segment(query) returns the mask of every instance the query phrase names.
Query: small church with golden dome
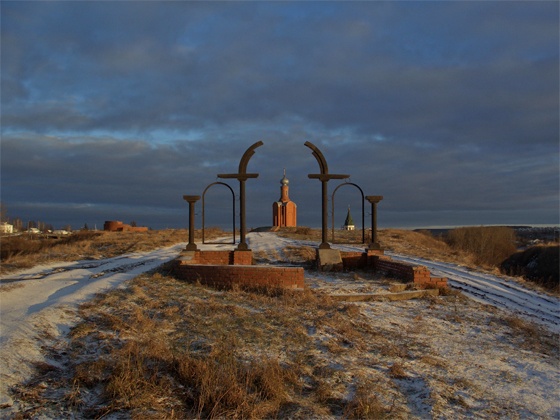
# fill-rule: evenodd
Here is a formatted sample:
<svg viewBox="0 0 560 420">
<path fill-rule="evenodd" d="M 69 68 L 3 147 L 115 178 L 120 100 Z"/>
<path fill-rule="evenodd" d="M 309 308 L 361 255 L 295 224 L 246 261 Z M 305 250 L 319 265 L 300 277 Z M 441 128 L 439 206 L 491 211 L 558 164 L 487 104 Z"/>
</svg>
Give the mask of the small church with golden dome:
<svg viewBox="0 0 560 420">
<path fill-rule="evenodd" d="M 272 206 L 273 208 L 273 226 L 284 227 L 293 227 L 297 226 L 297 206 L 289 197 L 289 181 L 286 177 L 286 172 L 284 168 L 284 175 L 280 182 L 281 186 L 281 195 L 279 201 L 274 202 Z"/>
</svg>

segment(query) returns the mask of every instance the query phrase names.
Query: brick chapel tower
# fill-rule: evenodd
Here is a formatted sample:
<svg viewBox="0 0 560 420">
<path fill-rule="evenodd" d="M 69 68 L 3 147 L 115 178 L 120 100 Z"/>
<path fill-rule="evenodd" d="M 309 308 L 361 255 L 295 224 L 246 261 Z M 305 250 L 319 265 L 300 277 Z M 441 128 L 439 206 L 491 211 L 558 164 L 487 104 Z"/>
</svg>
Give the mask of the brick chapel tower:
<svg viewBox="0 0 560 420">
<path fill-rule="evenodd" d="M 289 186 L 289 181 L 286 177 L 285 168 L 284 171 L 284 175 L 280 182 L 281 184 L 281 195 L 280 200 L 273 203 L 273 226 L 286 227 L 293 227 L 297 226 L 297 207 L 295 203 L 291 201 L 288 194 Z"/>
</svg>

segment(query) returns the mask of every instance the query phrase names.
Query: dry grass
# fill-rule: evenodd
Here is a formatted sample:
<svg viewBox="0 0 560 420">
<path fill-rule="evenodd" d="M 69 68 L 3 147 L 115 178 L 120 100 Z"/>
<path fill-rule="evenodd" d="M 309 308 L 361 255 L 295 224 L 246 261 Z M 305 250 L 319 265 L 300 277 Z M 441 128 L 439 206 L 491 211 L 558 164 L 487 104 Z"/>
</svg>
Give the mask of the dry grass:
<svg viewBox="0 0 560 420">
<path fill-rule="evenodd" d="M 16 394 L 24 406 L 14 418 L 39 418 L 46 413 L 59 418 L 86 417 L 181 418 L 407 418 L 411 416 L 409 395 L 396 384 L 418 376 L 420 367 L 425 369 L 422 380 L 434 390 L 459 385 L 466 390 L 475 388 L 454 371 L 455 362 L 429 350 L 424 341 L 435 323 L 459 329 L 474 325 L 495 325 L 514 346 L 550 354 L 557 350 L 556 336 L 543 336 L 542 330 L 515 317 L 505 318 L 489 313 L 485 322 L 480 323 L 480 313 L 469 307 L 469 300 L 451 291 L 447 295 L 418 301 L 409 315 L 396 324 L 372 322 L 371 312 L 382 305 L 345 304 L 333 301 L 328 295 L 308 289 L 300 292 L 272 290 L 258 293 L 236 289 L 227 292 L 185 283 L 167 275 L 171 271 L 163 265 L 158 272 L 139 276 L 126 288 L 99 295 L 80 307 L 81 322 L 72 329 L 66 344 L 51 349 L 50 358 L 64 363 L 37 365 L 37 375 L 28 384 L 17 387 Z M 113 252 L 161 247 L 187 237 L 185 231 L 152 235 L 104 233 L 79 246 L 86 255 L 109 255 Z M 409 247 L 407 253 L 425 252 L 432 247 L 436 259 L 454 258 L 453 251 L 444 243 L 421 233 L 387 230 L 381 236 L 384 246 Z M 463 400 L 450 393 L 449 398 L 440 398 L 434 406 L 441 413 L 468 410 Z M 289 260 L 304 262 L 315 256 L 315 249 L 288 247 L 282 251 Z M 473 410 L 467 416 L 489 416 L 488 412 Z M 505 416 L 511 416 L 512 412 L 498 411 Z"/>
<path fill-rule="evenodd" d="M 312 241 L 321 242 L 321 229 L 314 229 L 307 227 L 287 227 L 281 228 L 277 231 L 278 236 L 287 237 L 300 240 L 308 240 Z"/>
<path fill-rule="evenodd" d="M 403 365 L 400 363 L 396 362 L 391 365 L 389 369 L 389 373 L 391 377 L 399 379 L 403 379 L 408 377 L 408 376 L 405 371 Z"/>
<path fill-rule="evenodd" d="M 541 245 L 533 246 L 512 255 L 501 263 L 500 271 L 508 275 L 521 276 L 534 282 L 557 294 L 560 294 L 560 284 L 559 267 L 560 247 L 556 244 Z"/>
<path fill-rule="evenodd" d="M 437 260 L 460 263 L 472 263 L 471 258 L 453 249 L 445 242 L 425 232 L 418 232 L 406 230 L 392 229 L 383 229 L 379 231 L 379 239 L 381 246 L 394 252 L 399 253 Z"/>
<path fill-rule="evenodd" d="M 329 368 L 328 358 L 375 350 L 368 345 L 367 332 L 359 327 L 360 311 L 355 305 L 343 305 L 333 302 L 329 297 L 306 290 L 299 292 L 288 291 L 259 294 L 241 291 L 221 292 L 187 283 L 156 273 L 138 277 L 128 288 L 99 295 L 81 307 L 80 313 L 84 321 L 71 330 L 68 348 L 64 349 L 71 362 L 61 379 L 61 372 L 38 372 L 39 376 L 56 376 L 62 393 L 61 404 L 78 415 L 98 417 L 127 412 L 134 418 L 297 418 L 322 417 L 339 413 L 352 418 L 361 418 L 387 411 L 367 386 L 371 378 L 359 377 L 347 383 L 338 379 L 357 368 L 349 364 L 342 370 Z M 49 402 L 48 392 L 34 387 L 34 392 L 24 397 L 48 406 Z M 318 343 L 312 330 L 328 333 L 328 342 Z M 351 389 L 357 390 L 351 399 L 340 398 Z M 325 354 L 317 353 L 317 347 L 326 350 Z"/>
<path fill-rule="evenodd" d="M 516 251 L 515 241 L 516 242 L 515 234 L 512 228 L 507 227 L 493 226 L 487 227 L 481 226 L 479 227 L 465 227 L 453 229 L 448 232 L 446 239 L 449 244 L 455 249 L 459 250 L 471 256 L 476 264 L 495 267 Z"/>
<path fill-rule="evenodd" d="M 370 384 L 365 383 L 358 386 L 353 397 L 349 402 L 344 413 L 344 417 L 352 419 L 376 419 L 387 418 L 393 409 L 384 405 L 372 390 L 375 387 Z"/>
<path fill-rule="evenodd" d="M 287 246 L 282 250 L 285 257 L 288 262 L 296 264 L 312 265 L 315 264 L 316 256 L 316 249 L 312 247 L 308 246 Z"/>
<path fill-rule="evenodd" d="M 410 414 L 407 390 L 401 385 L 423 374 L 429 386 L 472 388 L 454 368 L 456 362 L 436 354 L 423 341 L 434 323 L 447 322 L 441 310 L 461 313 L 461 328 L 480 323 L 479 313 L 468 309 L 469 301 L 453 295 L 418 301 L 405 321 L 376 323 L 367 312 L 380 306 L 335 302 L 327 295 L 308 289 L 303 291 L 271 290 L 267 293 L 256 293 L 242 290 L 222 291 L 180 281 L 164 274 L 170 271 L 164 266 L 157 272 L 139 276 L 125 288 L 98 295 L 80 307 L 81 322 L 71 330 L 67 344 L 53 347 L 50 359 L 66 362 L 38 366 L 37 376 L 26 385 L 18 387 L 17 397 L 25 404 L 20 417 L 68 417 L 195 418 L 408 418 Z M 490 312 L 487 323 L 509 332 L 503 336 L 522 346 L 532 345 L 542 333 L 519 320 L 499 318 Z M 467 410 L 451 392 L 450 397 L 439 402 L 442 410 Z M 551 335 L 538 348 L 545 354 L 556 346 Z"/>
<path fill-rule="evenodd" d="M 188 241 L 188 230 L 182 229 L 168 229 L 145 232 L 116 232 L 94 231 L 77 232 L 68 237 L 61 239 L 47 239 L 36 236 L 20 235 L 22 236 L 1 237 L 1 258 L 0 275 L 19 269 L 31 267 L 38 264 L 56 261 L 71 261 L 83 259 L 97 259 L 113 257 L 126 253 L 140 251 L 146 251 Z M 206 230 L 206 238 L 212 238 L 228 235 L 215 227 Z M 201 232 L 197 230 L 195 237 L 200 240 Z"/>
<path fill-rule="evenodd" d="M 434 237 L 428 233 L 397 229 L 382 229 L 378 231 L 379 241 L 382 247 L 386 249 L 394 252 L 445 261 L 460 262 L 464 262 L 470 258 L 463 255 L 450 247 L 444 241 Z M 321 241 L 321 231 L 318 229 L 312 229 L 306 228 L 303 233 L 295 228 L 284 228 L 278 232 L 278 235 L 292 238 L 300 240 Z M 355 243 L 358 237 L 361 241 L 361 232 L 350 232 L 340 231 L 335 234 L 341 239 L 345 235 Z M 331 241 L 331 233 L 329 230 L 328 240 Z M 365 242 L 369 241 L 368 237 Z"/>
<path fill-rule="evenodd" d="M 529 351 L 536 351 L 544 353 L 550 353 L 553 348 L 558 358 L 560 350 L 558 336 L 550 333 L 545 333 L 533 323 L 524 320 L 515 315 L 510 315 L 505 317 L 496 318 L 496 322 L 504 325 L 511 329 L 519 347 Z"/>
<path fill-rule="evenodd" d="M 322 239 L 322 233 L 320 229 L 314 229 L 307 227 L 294 227 L 290 228 L 282 228 L 276 233 L 280 236 L 288 237 L 300 240 L 305 240 L 314 241 L 320 243 Z M 334 234 L 334 243 L 362 244 L 362 230 L 348 231 L 339 229 L 335 229 Z M 332 230 L 328 228 L 327 237 L 328 242 L 332 242 Z M 369 238 L 366 231 L 366 242 L 369 242 Z"/>
</svg>

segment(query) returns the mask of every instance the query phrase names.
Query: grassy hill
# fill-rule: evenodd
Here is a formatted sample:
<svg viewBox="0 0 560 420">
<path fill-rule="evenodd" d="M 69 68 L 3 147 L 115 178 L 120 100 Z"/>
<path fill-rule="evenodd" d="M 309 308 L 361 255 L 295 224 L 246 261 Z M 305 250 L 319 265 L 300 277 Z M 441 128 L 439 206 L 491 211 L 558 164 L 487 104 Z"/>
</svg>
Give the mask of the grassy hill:
<svg viewBox="0 0 560 420">
<path fill-rule="evenodd" d="M 36 373 L 29 381 L 13 388 L 17 407 L 14 418 L 288 418 L 428 418 L 516 417 L 521 416 L 551 418 L 557 414 L 554 401 L 558 368 L 557 335 L 508 313 L 453 293 L 413 301 L 348 303 L 334 300 L 325 285 L 342 284 L 349 285 L 391 281 L 364 273 L 306 273 L 307 290 L 259 293 L 241 290 L 220 291 L 175 279 L 166 265 L 137 277 L 121 288 L 98 295 L 78 308 L 78 322 L 65 337 L 49 338 L 49 331 L 38 330 L 46 360 L 36 363 Z M 65 258 L 98 258 L 185 241 L 186 231 L 140 234 L 98 233 L 45 247 L 36 253 L 12 255 L 13 261 L 45 261 L 56 252 Z M 417 231 L 381 230 L 381 245 L 396 252 L 447 259 L 465 258 L 444 242 Z M 314 239 L 318 231 L 282 232 Z"/>
</svg>

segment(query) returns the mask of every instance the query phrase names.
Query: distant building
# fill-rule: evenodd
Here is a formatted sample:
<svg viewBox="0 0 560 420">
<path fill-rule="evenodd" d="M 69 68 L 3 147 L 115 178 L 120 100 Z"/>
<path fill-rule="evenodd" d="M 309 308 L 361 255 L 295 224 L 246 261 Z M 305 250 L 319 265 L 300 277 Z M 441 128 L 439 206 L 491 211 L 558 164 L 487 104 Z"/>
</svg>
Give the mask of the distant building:
<svg viewBox="0 0 560 420">
<path fill-rule="evenodd" d="M 127 231 L 132 232 L 147 232 L 149 227 L 134 227 L 128 224 L 125 224 L 121 221 L 105 221 L 104 226 L 104 231 L 121 232 Z"/>
<path fill-rule="evenodd" d="M 14 226 L 5 222 L 0 224 L 0 233 L 4 233 L 9 234 L 13 233 L 14 229 Z"/>
<path fill-rule="evenodd" d="M 289 197 L 289 181 L 286 177 L 285 168 L 284 170 L 284 175 L 280 182 L 281 184 L 281 196 L 279 200 L 273 203 L 273 226 L 284 227 L 293 227 L 297 226 L 297 206 Z"/>
<path fill-rule="evenodd" d="M 350 211 L 350 207 L 349 205 L 347 214 L 344 225 L 342 227 L 343 231 L 344 230 L 352 231 L 355 230 L 355 226 Z"/>
</svg>

